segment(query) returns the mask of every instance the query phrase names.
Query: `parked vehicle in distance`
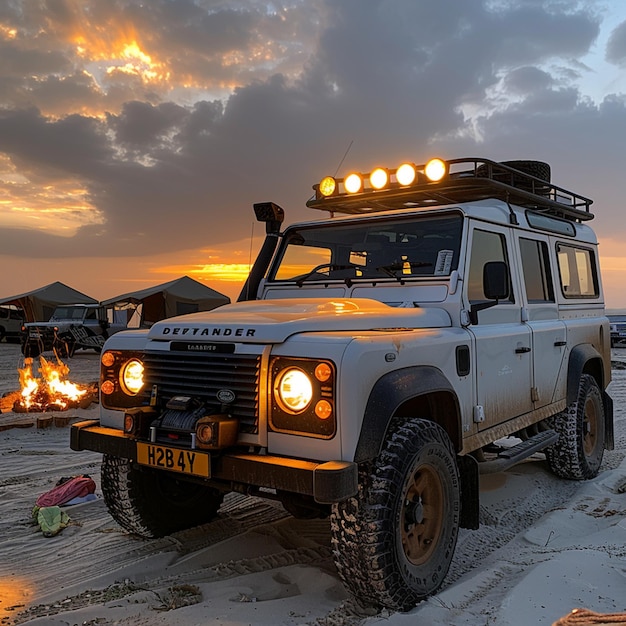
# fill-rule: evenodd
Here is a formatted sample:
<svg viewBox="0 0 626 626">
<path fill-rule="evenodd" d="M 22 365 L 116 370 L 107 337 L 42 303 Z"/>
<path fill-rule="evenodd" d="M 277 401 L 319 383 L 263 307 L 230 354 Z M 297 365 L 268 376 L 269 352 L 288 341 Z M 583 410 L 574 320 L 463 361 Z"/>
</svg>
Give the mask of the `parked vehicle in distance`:
<svg viewBox="0 0 626 626">
<path fill-rule="evenodd" d="M 610 324 L 611 347 L 616 347 L 626 341 L 626 314 L 607 314 Z"/>
<path fill-rule="evenodd" d="M 8 342 L 19 342 L 20 335 L 22 326 L 24 322 L 23 312 L 21 309 L 11 305 L 6 306 L 0 306 L 0 342 L 3 338 Z"/>
<path fill-rule="evenodd" d="M 127 327 L 122 324 L 108 322 L 107 311 L 104 307 L 95 304 L 74 304 L 58 306 L 48 322 L 30 322 L 23 325 L 21 334 L 22 354 L 26 357 L 37 357 L 44 351 L 54 350 L 59 357 L 72 357 L 77 349 L 91 349 L 100 352 L 106 340 L 115 333 Z"/>
</svg>

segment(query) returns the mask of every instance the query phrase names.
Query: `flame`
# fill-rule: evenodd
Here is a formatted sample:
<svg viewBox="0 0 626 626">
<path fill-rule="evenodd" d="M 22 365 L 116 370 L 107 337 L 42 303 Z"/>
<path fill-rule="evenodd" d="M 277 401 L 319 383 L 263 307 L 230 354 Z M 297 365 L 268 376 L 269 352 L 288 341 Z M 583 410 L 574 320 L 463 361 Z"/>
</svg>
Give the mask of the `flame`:
<svg viewBox="0 0 626 626">
<path fill-rule="evenodd" d="M 40 355 L 39 360 L 39 378 L 33 374 L 33 358 L 25 359 L 24 368 L 18 368 L 21 395 L 19 403 L 26 410 L 46 411 L 52 407 L 58 410 L 65 410 L 73 403 L 78 403 L 88 390 L 65 379 L 69 373 L 69 367 L 58 358 L 56 363 L 50 362 Z"/>
</svg>

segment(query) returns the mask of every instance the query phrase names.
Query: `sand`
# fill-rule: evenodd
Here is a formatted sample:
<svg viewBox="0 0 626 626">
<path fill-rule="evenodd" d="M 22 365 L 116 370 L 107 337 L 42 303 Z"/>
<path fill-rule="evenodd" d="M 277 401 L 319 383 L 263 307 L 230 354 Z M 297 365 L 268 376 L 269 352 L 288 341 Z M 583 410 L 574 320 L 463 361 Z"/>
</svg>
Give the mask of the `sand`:
<svg viewBox="0 0 626 626">
<path fill-rule="evenodd" d="M 423 625 L 507 626 L 550 625 L 578 606 L 602 613 L 626 612 L 626 370 L 619 368 L 619 361 L 626 363 L 626 349 L 616 349 L 611 392 L 615 405 L 616 450 L 606 453 L 601 473 L 595 480 L 580 483 L 561 480 L 550 474 L 541 454 L 505 472 L 485 477 L 481 483 L 481 528 L 476 531 L 462 530 L 449 576 L 439 593 L 405 614 L 361 608 L 351 600 L 337 576 L 331 553 L 328 520 L 302 521 L 291 518 L 278 503 L 239 495 L 228 496 L 218 518 L 209 524 L 157 540 L 141 540 L 126 533 L 110 517 L 100 495 L 100 454 L 69 450 L 69 427 L 15 428 L 0 431 L 0 624 L 52 625 L 272 625 Z M 98 500 L 65 508 L 72 522 L 59 535 L 47 539 L 31 521 L 31 511 L 37 496 L 51 488 L 60 477 L 87 473 L 96 480 Z M 21 357 L 18 346 L 0 344 L 0 394 L 16 389 Z M 98 357 L 94 353 L 80 352 L 69 362 L 72 381 L 86 383 L 97 379 Z M 97 404 L 85 409 L 71 411 L 71 421 L 98 416 Z M 0 414 L 0 426 L 16 419 L 15 413 Z"/>
</svg>

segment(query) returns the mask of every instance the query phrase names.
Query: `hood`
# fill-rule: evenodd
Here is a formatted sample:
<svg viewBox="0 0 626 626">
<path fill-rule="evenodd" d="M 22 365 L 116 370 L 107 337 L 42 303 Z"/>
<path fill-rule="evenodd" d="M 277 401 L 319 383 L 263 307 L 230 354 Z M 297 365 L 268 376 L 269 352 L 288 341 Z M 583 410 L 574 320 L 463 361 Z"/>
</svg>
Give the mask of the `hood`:
<svg viewBox="0 0 626 626">
<path fill-rule="evenodd" d="M 405 328 L 437 328 L 451 326 L 451 320 L 446 310 L 431 308 L 396 308 L 371 299 L 334 299 L 311 298 L 307 299 L 284 299 L 240 302 L 224 306 L 209 312 L 202 312 L 163 320 L 153 325 L 149 332 L 149 338 L 155 340 L 214 342 L 282 343 L 292 335 L 305 332 L 348 332 Z"/>
</svg>

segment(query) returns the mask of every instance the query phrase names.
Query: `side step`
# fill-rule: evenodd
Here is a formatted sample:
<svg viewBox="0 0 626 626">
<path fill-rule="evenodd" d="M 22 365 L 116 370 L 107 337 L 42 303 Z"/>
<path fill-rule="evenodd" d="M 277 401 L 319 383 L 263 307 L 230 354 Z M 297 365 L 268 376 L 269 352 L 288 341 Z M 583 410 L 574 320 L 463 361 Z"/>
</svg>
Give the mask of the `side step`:
<svg viewBox="0 0 626 626">
<path fill-rule="evenodd" d="M 510 448 L 505 449 L 498 453 L 497 458 L 479 463 L 479 474 L 489 474 L 504 471 L 536 453 L 557 442 L 559 436 L 556 431 L 550 429 L 541 432 L 518 444 Z"/>
</svg>

